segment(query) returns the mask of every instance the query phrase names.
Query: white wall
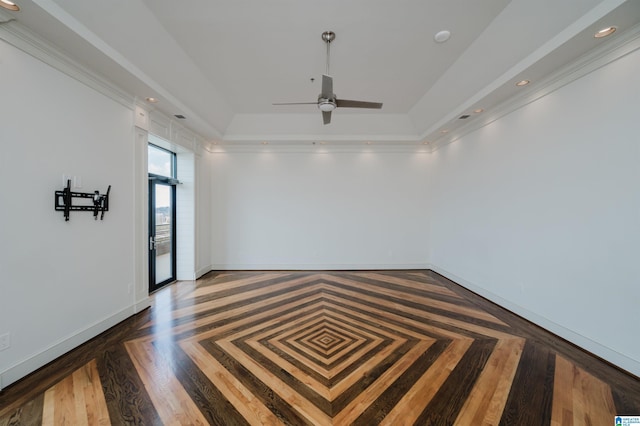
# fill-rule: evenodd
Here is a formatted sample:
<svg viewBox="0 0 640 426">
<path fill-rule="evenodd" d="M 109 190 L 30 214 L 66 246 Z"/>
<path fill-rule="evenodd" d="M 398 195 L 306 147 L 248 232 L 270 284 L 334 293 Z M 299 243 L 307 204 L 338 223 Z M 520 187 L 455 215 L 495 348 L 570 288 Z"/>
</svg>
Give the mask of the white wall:
<svg viewBox="0 0 640 426">
<path fill-rule="evenodd" d="M 422 268 L 432 264 L 434 269 L 636 374 L 640 374 L 640 345 L 637 336 L 640 267 L 637 261 L 640 238 L 640 153 L 637 105 L 640 83 L 634 72 L 640 63 L 637 51 L 529 105 L 431 155 L 383 152 L 364 148 L 359 152 L 340 151 L 276 152 L 268 147 L 249 153 L 204 153 L 193 158 L 196 238 L 192 258 L 197 276 L 212 269 L 269 269 Z M 146 304 L 145 265 L 135 247 L 141 231 L 139 199 L 145 188 L 138 177 L 144 140 L 134 146 L 133 111 L 0 41 L 0 73 L 3 83 L 0 114 L 0 334 L 11 333 L 11 348 L 0 352 L 0 389 L 135 312 L 137 304 Z M 81 191 L 104 190 L 112 184 L 111 204 L 104 221 L 94 221 L 90 213 L 71 213 L 71 222 L 65 223 L 61 213 L 53 211 L 53 192 L 62 188 L 62 173 L 83 177 Z"/>
<path fill-rule="evenodd" d="M 211 210 L 212 202 L 211 175 L 210 155 L 202 148 L 200 155 L 196 155 L 195 159 L 196 191 L 195 199 L 196 219 L 196 232 L 195 236 L 196 256 L 196 260 L 195 274 L 198 278 L 211 270 L 212 251 L 211 230 L 212 215 Z"/>
<path fill-rule="evenodd" d="M 5 386 L 133 313 L 134 255 L 133 115 L 132 111 L 0 40 L 0 75 L 3 82 L 0 106 L 0 334 L 10 333 L 11 347 L 0 353 L 0 386 Z M 105 191 L 111 184 L 110 209 L 102 220 L 94 221 L 90 212 L 71 212 L 70 221 L 65 223 L 62 212 L 54 211 L 54 190 L 61 190 L 63 173 L 82 177 L 82 192 Z"/>
<path fill-rule="evenodd" d="M 212 265 L 214 269 L 351 269 L 374 268 L 421 268 L 427 265 L 428 246 L 427 221 L 428 200 L 425 191 L 430 165 L 430 155 L 374 152 L 363 147 L 362 152 L 272 152 L 267 146 L 263 152 L 211 154 L 212 184 Z"/>
<path fill-rule="evenodd" d="M 178 280 L 193 280 L 196 278 L 195 273 L 196 244 L 194 235 L 196 234 L 195 229 L 196 214 L 195 209 L 195 192 L 196 188 L 195 175 L 195 155 L 191 152 L 182 152 L 178 151 L 176 160 L 177 166 L 177 177 L 181 182 L 176 189 L 176 249 L 177 253 L 176 266 L 176 276 Z"/>
<path fill-rule="evenodd" d="M 636 374 L 640 375 L 640 340 L 638 336 L 640 289 L 640 129 L 638 114 L 640 52 L 636 51 L 576 81 L 476 132 L 434 153 L 436 167 L 431 206 L 431 262 L 436 270 L 589 350 Z"/>
</svg>

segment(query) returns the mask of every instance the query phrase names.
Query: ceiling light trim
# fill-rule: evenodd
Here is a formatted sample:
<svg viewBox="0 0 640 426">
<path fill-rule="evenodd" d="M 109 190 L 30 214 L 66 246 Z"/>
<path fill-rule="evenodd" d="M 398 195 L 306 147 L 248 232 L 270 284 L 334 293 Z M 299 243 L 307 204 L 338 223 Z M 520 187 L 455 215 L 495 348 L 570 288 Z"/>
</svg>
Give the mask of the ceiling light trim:
<svg viewBox="0 0 640 426">
<path fill-rule="evenodd" d="M 217 139 L 222 137 L 222 132 L 207 121 L 202 118 L 165 89 L 162 85 L 158 83 L 107 43 L 61 7 L 53 2 L 48 1 L 44 2 L 38 2 L 38 6 L 51 16 L 76 34 L 103 54 L 115 62 L 121 67 L 136 78 L 148 86 L 165 100 L 173 104 L 176 110 L 184 111 L 184 114 L 190 117 L 190 121 L 210 133 L 212 139 Z M 227 124 L 232 120 L 234 114 L 229 114 L 229 118 Z"/>
<path fill-rule="evenodd" d="M 434 35 L 434 41 L 437 43 L 443 43 L 447 42 L 450 38 L 451 36 L 451 32 L 447 30 L 443 30 L 438 32 Z"/>
<path fill-rule="evenodd" d="M 95 83 L 99 80 L 97 76 L 89 71 L 87 71 L 70 59 L 63 56 L 64 59 L 60 60 L 61 64 L 55 65 L 56 60 L 47 59 L 43 59 L 43 61 L 53 66 L 61 71 L 86 84 L 94 88 L 101 87 L 101 89 L 95 89 L 112 98 L 127 107 L 132 107 L 131 96 L 127 94 L 123 95 L 122 99 L 117 99 L 117 96 L 113 97 L 113 92 L 109 91 L 113 89 L 116 93 L 123 94 L 123 92 L 116 88 L 105 83 L 105 87 L 110 88 L 106 90 L 102 87 L 102 83 Z M 55 48 L 51 49 L 47 48 L 45 53 L 33 54 L 22 47 L 31 43 L 23 43 L 19 46 L 13 42 L 9 43 L 25 51 L 40 59 L 44 57 L 51 56 L 51 51 L 57 51 Z M 5 26 L 0 28 L 0 37 L 7 35 L 4 39 L 10 38 L 11 39 L 16 37 L 14 32 L 11 26 Z M 71 71 L 65 71 L 61 68 L 76 68 L 85 70 L 86 74 L 83 78 L 75 69 Z M 621 39 L 619 38 L 608 40 L 606 46 L 610 46 L 614 40 L 620 40 L 619 43 L 623 43 L 623 39 L 628 41 L 629 37 L 625 37 Z M 408 138 L 415 140 L 420 140 L 424 138 L 424 135 L 409 135 Z M 41 46 L 45 44 L 39 41 L 40 47 L 30 47 L 31 51 L 43 50 Z M 332 140 L 323 134 L 320 138 L 327 140 Z M 454 117 L 458 117 L 461 111 L 455 111 Z M 306 136 L 307 140 L 318 136 L 319 135 Z M 478 123 L 474 121 L 473 127 L 478 128 Z M 542 82 L 536 82 L 536 86 L 542 86 Z M 621 35 L 628 35 L 627 31 L 618 34 Z M 523 95 L 520 99 L 528 99 L 528 97 Z M 220 139 L 230 140 L 234 138 L 228 139 L 220 136 Z M 257 138 L 264 138 L 263 134 Z M 344 136 L 337 136 L 337 138 L 344 138 Z M 514 105 L 520 103 L 515 101 Z M 583 73 L 585 74 L 592 71 L 588 71 Z M 470 125 L 473 123 L 464 123 Z M 607 50 L 611 47 L 608 47 Z"/>
<path fill-rule="evenodd" d="M 594 38 L 604 38 L 609 36 L 613 34 L 617 31 L 617 27 L 615 26 L 610 26 L 600 30 L 594 34 Z"/>
<path fill-rule="evenodd" d="M 77 81 L 95 90 L 122 105 L 133 110 L 135 97 L 97 75 L 91 70 L 83 66 L 68 56 L 55 46 L 18 22 L 14 22 L 15 25 L 5 26 L 0 26 L 0 38 L 16 48 L 23 51 Z M 4 16 L 2 10 L 0 10 L 0 17 Z"/>
<path fill-rule="evenodd" d="M 7 0 L 0 0 L 0 7 L 12 11 L 20 11 L 20 7 L 15 3 L 11 1 Z"/>
<path fill-rule="evenodd" d="M 20 23 L 15 21 L 15 25 L 7 26 L 0 26 L 0 39 L 17 48 L 79 82 L 93 89 L 121 105 L 134 111 L 136 107 L 142 100 L 127 92 L 98 75 L 93 71 L 77 62 L 51 43 Z M 189 112 L 190 122 L 200 124 L 204 123 L 204 128 L 211 132 L 213 136 L 205 139 L 222 139 L 222 134 L 208 123 L 203 120 L 189 109 L 185 107 L 185 111 Z M 0 8 L 0 18 L 4 18 L 7 14 Z M 149 107 L 150 103 L 144 102 L 145 107 Z M 189 128 L 195 134 L 202 138 L 198 133 Z M 171 102 L 172 97 L 168 100 Z"/>
<path fill-rule="evenodd" d="M 452 108 L 450 112 L 437 121 L 428 126 L 420 136 L 425 139 L 429 138 L 440 129 L 450 125 L 459 115 L 468 110 L 474 105 L 482 104 L 482 100 L 517 77 L 522 75 L 528 69 L 540 61 L 574 37 L 587 30 L 596 22 L 625 2 L 625 0 L 610 0 L 602 3 L 592 9 L 517 63 L 492 82 L 486 85 L 474 95 L 467 98 L 468 99 L 456 108 Z M 422 101 L 419 101 L 409 113 L 410 117 L 415 121 L 417 126 L 420 118 L 415 116 L 415 108 Z M 540 86 L 537 81 L 536 86 Z"/>
<path fill-rule="evenodd" d="M 522 107 L 554 92 L 562 87 L 591 73 L 635 51 L 640 49 L 640 23 L 621 34 L 619 38 L 615 38 L 600 46 L 591 50 L 585 55 L 577 60 L 564 66 L 538 82 L 533 86 L 526 87 L 516 95 L 508 98 L 494 107 L 489 111 L 484 111 L 482 115 L 461 125 L 447 134 L 441 134 L 439 128 L 425 133 L 422 138 L 430 141 L 434 152 L 442 147 L 454 142 L 466 135 L 490 124 L 510 113 Z"/>
</svg>

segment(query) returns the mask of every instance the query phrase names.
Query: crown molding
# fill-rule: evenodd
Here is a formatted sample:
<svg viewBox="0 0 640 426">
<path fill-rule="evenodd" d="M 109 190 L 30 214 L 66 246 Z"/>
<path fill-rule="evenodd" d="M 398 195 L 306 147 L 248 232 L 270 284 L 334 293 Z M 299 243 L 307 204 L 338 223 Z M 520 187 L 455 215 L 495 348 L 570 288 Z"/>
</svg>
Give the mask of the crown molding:
<svg viewBox="0 0 640 426">
<path fill-rule="evenodd" d="M 196 153 L 201 151 L 201 146 L 204 140 L 201 136 L 162 112 L 149 108 L 149 105 L 98 75 L 93 71 L 74 60 L 55 46 L 15 20 L 12 16 L 0 10 L 0 39 L 72 78 L 120 104 L 133 112 L 139 109 L 154 117 L 160 117 L 168 123 L 168 134 L 160 136 Z"/>
<path fill-rule="evenodd" d="M 432 152 L 490 124 L 511 113 L 556 91 L 566 85 L 619 59 L 640 48 L 640 25 L 636 25 L 608 42 L 588 51 L 588 52 L 537 82 L 531 87 L 523 90 L 499 103 L 483 114 L 445 134 L 440 134 L 439 130 L 449 119 L 421 134 L 387 135 L 271 135 L 267 136 L 253 135 L 239 135 L 225 136 L 222 143 L 214 148 L 210 145 L 207 151 L 212 152 L 264 152 L 265 147 L 257 145 L 261 140 L 269 143 L 269 150 L 276 152 L 308 152 L 311 148 L 295 148 L 288 145 L 294 142 L 301 143 L 326 142 L 325 149 L 329 152 L 362 152 L 362 141 L 372 141 L 371 150 L 391 152 L 415 152 L 418 145 L 421 152 Z M 455 110 L 465 111 L 469 109 L 466 105 Z M 330 144 L 344 144 L 338 148 Z M 462 113 L 450 115 L 456 117 Z"/>
<path fill-rule="evenodd" d="M 6 11 L 5 9 L 0 9 L 0 25 L 7 24 L 7 23 L 15 21 L 15 19 L 11 13 Z"/>
<path fill-rule="evenodd" d="M 326 143 L 312 142 L 284 144 L 263 144 L 259 142 L 236 144 L 224 142 L 220 143 L 202 145 L 204 150 L 210 154 L 216 155 L 225 154 L 253 154 L 276 153 L 281 154 L 290 153 L 295 154 L 299 153 L 312 154 L 357 153 L 414 154 L 429 154 L 434 151 L 431 146 L 423 144 L 419 142 L 407 143 L 380 143 L 374 142 L 370 144 L 362 142 L 357 143 L 352 142 L 348 143 Z"/>
<path fill-rule="evenodd" d="M 564 66 L 534 85 L 503 101 L 483 114 L 445 134 L 436 133 L 437 126 L 421 134 L 407 134 L 385 135 L 374 134 L 342 135 L 299 134 L 273 135 L 246 134 L 220 135 L 215 142 L 206 140 L 194 133 L 186 144 L 194 152 L 206 151 L 210 153 L 253 152 L 319 152 L 318 143 L 325 142 L 321 147 L 325 152 L 360 152 L 367 150 L 378 152 L 432 152 L 500 119 L 506 115 L 548 95 L 570 83 L 640 48 L 640 25 L 636 25 L 605 44 L 591 50 L 576 60 Z M 15 20 L 11 14 L 0 10 L 0 39 L 36 58 L 126 107 L 134 111 L 137 106 L 142 106 L 141 101 L 88 69 Z M 194 132 L 157 110 L 150 110 L 151 115 L 162 116 L 169 123 L 167 135 L 158 135 L 170 140 L 176 130 Z M 267 146 L 262 146 L 261 141 L 269 142 Z M 366 145 L 362 141 L 370 141 L 372 145 Z M 184 140 L 180 145 L 185 146 Z"/>
<path fill-rule="evenodd" d="M 56 47 L 16 21 L 10 21 L 0 26 L 0 38 L 20 50 L 65 74 L 115 101 L 128 109 L 135 110 L 135 98 L 72 59 Z M 5 14 L 0 11 L 0 18 L 6 22 Z"/>
<path fill-rule="evenodd" d="M 484 116 L 459 127 L 446 134 L 428 140 L 435 151 L 442 147 L 454 142 L 471 133 L 482 128 L 519 109 L 548 95 L 565 86 L 635 51 L 640 49 L 640 25 L 636 25 L 617 38 L 609 42 L 591 50 L 574 61 L 562 67 L 538 82 L 532 87 L 524 90 L 520 93 L 505 100 L 489 111 L 485 112 Z M 422 137 L 427 139 L 427 133 Z"/>
</svg>

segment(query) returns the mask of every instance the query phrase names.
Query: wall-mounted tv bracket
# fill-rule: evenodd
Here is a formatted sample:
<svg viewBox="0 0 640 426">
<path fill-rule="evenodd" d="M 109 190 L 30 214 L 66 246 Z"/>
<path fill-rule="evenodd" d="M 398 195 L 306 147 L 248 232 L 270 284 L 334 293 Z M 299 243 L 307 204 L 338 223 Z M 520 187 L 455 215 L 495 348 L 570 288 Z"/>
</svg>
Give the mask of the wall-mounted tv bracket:
<svg viewBox="0 0 640 426">
<path fill-rule="evenodd" d="M 71 192 L 71 180 L 67 180 L 67 186 L 61 191 L 55 191 L 55 210 L 64 212 L 65 221 L 69 221 L 69 215 L 70 211 L 93 211 L 94 219 L 97 220 L 99 211 L 100 213 L 100 219 L 103 220 L 105 212 L 109 210 L 109 194 L 111 186 L 110 184 L 105 194 L 100 194 L 97 190 L 92 193 Z M 92 200 L 93 205 L 73 205 L 73 198 L 87 198 Z"/>
</svg>

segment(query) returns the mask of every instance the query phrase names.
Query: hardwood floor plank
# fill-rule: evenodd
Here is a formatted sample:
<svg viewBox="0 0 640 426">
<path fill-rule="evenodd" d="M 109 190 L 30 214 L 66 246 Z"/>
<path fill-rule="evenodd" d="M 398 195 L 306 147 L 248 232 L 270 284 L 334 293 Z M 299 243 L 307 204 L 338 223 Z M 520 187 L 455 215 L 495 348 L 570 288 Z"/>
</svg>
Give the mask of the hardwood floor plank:
<svg viewBox="0 0 640 426">
<path fill-rule="evenodd" d="M 230 290 L 220 292 L 214 297 L 194 299 L 182 304 L 185 307 L 179 307 L 171 312 L 171 326 L 175 327 L 180 319 L 191 321 L 203 318 L 210 322 L 217 316 L 228 314 L 231 310 L 242 313 L 252 309 L 252 305 L 263 303 L 263 300 L 279 295 L 290 296 L 296 292 L 307 291 L 309 286 L 304 285 L 317 280 L 314 276 L 305 276 L 279 283 L 274 277 L 267 281 L 257 280 L 257 284 L 250 286 L 249 290 L 242 292 L 232 286 Z M 149 321 L 144 327 L 150 327 L 157 322 Z M 190 329 L 193 324 L 188 324 L 182 329 Z M 272 283 L 267 285 L 268 281 Z"/>
<path fill-rule="evenodd" d="M 0 393 L 0 426 L 54 424 L 108 424 L 119 425 L 208 424 L 230 426 L 263 425 L 458 425 L 462 426 L 515 425 L 568 425 L 611 424 L 613 415 L 640 415 L 640 381 L 431 271 L 410 270 L 406 271 L 236 271 L 212 272 L 196 282 L 178 282 L 153 294 L 153 306 L 85 344 Z"/>
<path fill-rule="evenodd" d="M 50 425 L 77 424 L 78 420 L 76 412 L 76 401 L 73 390 L 73 377 L 69 376 L 58 383 L 45 393 L 45 406 L 44 408 L 47 413 L 52 413 L 42 417 L 51 421 Z M 86 424 L 86 421 L 79 424 Z"/>
<path fill-rule="evenodd" d="M 433 297 L 434 294 L 447 296 L 456 299 L 462 303 L 466 303 L 467 301 L 448 288 L 433 282 L 420 281 L 418 277 L 414 276 L 409 276 L 408 278 L 397 276 L 400 274 L 384 274 L 377 272 L 365 272 L 354 274 L 358 280 L 362 277 L 387 283 L 395 284 L 407 294 L 415 294 Z"/>
<path fill-rule="evenodd" d="M 128 424 L 139 425 L 147 423 L 152 424 L 160 424 L 160 419 L 129 356 L 122 345 L 115 345 L 95 360 L 100 379 L 102 384 L 110 420 L 114 424 Z"/>
<path fill-rule="evenodd" d="M 316 358 L 314 363 L 310 358 L 294 358 L 298 361 L 314 371 L 319 372 L 322 376 L 330 381 L 334 378 L 341 380 L 343 371 L 358 360 L 364 361 L 363 357 L 365 357 L 379 345 L 385 342 L 391 342 L 398 337 L 405 339 L 409 338 L 413 335 L 394 332 L 383 327 L 369 328 L 372 322 L 366 322 L 364 318 L 357 318 L 349 315 L 348 313 L 333 310 L 324 314 L 326 318 L 333 318 L 337 321 L 343 321 L 343 324 L 349 324 L 355 327 L 359 326 L 361 330 L 366 330 L 369 335 L 369 343 L 366 345 L 358 345 L 359 340 L 354 339 L 349 352 L 343 356 L 335 359 L 333 357 L 325 359 L 326 363 Z M 272 341 L 271 344 L 276 348 L 280 349 L 282 353 L 290 353 L 282 342 Z M 259 340 L 263 336 L 257 335 L 252 338 Z M 401 344 L 405 340 L 398 342 Z"/>
<path fill-rule="evenodd" d="M 536 342 L 527 341 L 524 347 L 500 424 L 504 426 L 513 425 L 533 426 L 538 425 L 548 425 L 551 420 L 551 416 L 555 359 L 555 354 Z"/>
<path fill-rule="evenodd" d="M 402 307 L 402 309 L 390 308 L 384 306 L 385 300 L 364 295 L 354 291 L 341 290 L 336 290 L 336 295 L 330 294 L 325 297 L 340 302 L 345 300 L 349 300 L 349 305 L 356 307 L 361 307 L 364 312 L 376 312 L 381 318 L 415 328 L 434 335 L 445 336 L 451 338 L 456 338 L 461 335 L 474 336 L 489 336 L 495 338 L 509 338 L 513 335 L 492 328 L 488 328 L 445 316 L 422 311 L 418 309 L 406 307 Z"/>
<path fill-rule="evenodd" d="M 202 415 L 173 373 L 172 362 L 157 351 L 151 343 L 145 342 L 136 343 L 128 342 L 125 346 L 134 365 L 161 420 L 165 424 L 207 425 L 207 421 Z"/>
<path fill-rule="evenodd" d="M 450 342 L 442 340 L 436 342 L 420 355 L 418 358 L 392 385 L 388 386 L 381 396 L 373 403 L 354 421 L 353 425 L 368 425 L 379 424 L 394 408 L 407 393 L 415 386 L 416 382 L 439 358 L 445 349 L 449 346 Z M 404 406 L 403 410 L 408 414 L 412 408 L 416 409 L 418 405 L 411 405 L 410 401 L 403 401 Z"/>
<path fill-rule="evenodd" d="M 493 339 L 484 339 L 482 340 L 474 340 L 437 392 L 414 423 L 421 424 L 453 424 L 468 397 L 492 352 L 497 342 Z M 477 423 L 469 423 L 476 425 Z"/>
<path fill-rule="evenodd" d="M 571 362 L 559 356 L 556 356 L 556 365 L 554 381 L 554 393 L 551 422 L 551 426 L 574 426 L 574 420 L 574 366 Z"/>
<path fill-rule="evenodd" d="M 267 385 L 261 382 L 248 372 L 244 366 L 225 354 L 219 349 L 209 343 L 203 346 L 195 342 L 186 342 L 180 345 L 192 358 L 199 367 L 220 390 L 241 414 L 252 424 L 263 424 L 267 425 L 288 424 L 312 425 L 313 423 L 298 415 L 288 402 L 284 400 Z"/>
<path fill-rule="evenodd" d="M 230 279 L 226 283 L 222 282 L 218 282 L 214 285 L 204 286 L 199 286 L 189 297 L 196 298 L 204 295 L 220 293 L 231 291 L 234 293 L 246 293 L 248 289 L 251 289 L 255 287 L 246 287 L 252 284 L 258 284 L 262 287 L 266 286 L 268 282 L 280 282 L 281 280 L 274 281 L 277 279 L 288 276 L 288 273 L 266 273 L 258 275 L 252 273 L 245 278 L 239 279 Z"/>
<path fill-rule="evenodd" d="M 43 414 L 44 394 L 40 394 L 20 407 L 14 412 L 0 417 L 0 426 L 15 426 L 19 425 L 24 426 L 40 426 L 43 422 Z"/>
<path fill-rule="evenodd" d="M 299 288 L 288 291 L 286 287 L 283 288 L 282 295 L 278 295 L 277 299 L 271 300 L 267 303 L 262 299 L 250 298 L 238 306 L 234 304 L 227 306 L 224 305 L 216 307 L 213 302 L 207 302 L 205 311 L 209 313 L 200 317 L 188 318 L 188 321 L 177 324 L 172 326 L 171 330 L 167 332 L 171 334 L 188 333 L 194 334 L 199 332 L 203 329 L 209 329 L 218 328 L 220 324 L 233 322 L 234 319 L 244 317 L 247 312 L 252 312 L 263 317 L 267 315 L 258 311 L 271 310 L 278 307 L 284 310 L 293 310 L 302 305 L 318 298 L 324 285 L 317 284 L 303 285 Z M 143 336 L 148 339 L 154 339 L 157 333 L 146 332 Z"/>
<path fill-rule="evenodd" d="M 640 413 L 640 398 L 638 398 L 640 391 L 636 392 L 632 391 L 626 391 L 622 389 L 622 386 L 612 386 L 612 393 L 616 410 L 616 415 L 627 416 L 637 416 L 636 413 Z"/>
<path fill-rule="evenodd" d="M 230 426 L 242 426 L 250 424 L 246 420 L 222 393 L 197 366 L 191 357 L 190 357 L 178 346 L 165 349 L 171 351 L 177 367 L 175 371 L 176 377 L 185 388 L 191 398 L 200 410 L 202 414 L 211 425 Z"/>
<path fill-rule="evenodd" d="M 469 425 L 487 426 L 498 424 L 502 415 L 525 342 L 525 339 L 512 339 L 499 340 L 476 382 L 470 394 L 455 420 L 455 424 L 460 426 Z"/>
<path fill-rule="evenodd" d="M 415 383 L 411 388 L 380 423 L 382 425 L 387 425 L 391 426 L 400 425 L 412 425 L 417 421 L 424 409 L 431 401 L 447 378 L 464 355 L 473 342 L 469 339 L 459 339 L 451 342 L 438 358 L 431 366 Z"/>
<path fill-rule="evenodd" d="M 556 355 L 555 377 L 553 407 L 551 425 L 580 425 L 584 424 L 595 425 L 610 423 L 617 413 L 610 387 L 564 358 Z"/>
<path fill-rule="evenodd" d="M 474 306 L 466 304 L 446 302 L 423 296 L 415 295 L 409 299 L 406 293 L 392 288 L 376 287 L 368 290 L 368 294 L 373 294 L 398 304 L 405 305 L 420 309 L 429 310 L 436 312 L 456 313 L 466 317 L 475 318 L 490 322 L 494 322 L 503 325 L 507 325 L 493 316 L 475 308 Z M 346 279 L 339 276 L 332 276 L 331 281 L 343 284 L 347 289 L 357 289 L 359 283 L 363 281 L 362 277 L 359 282 L 352 279 Z"/>
<path fill-rule="evenodd" d="M 107 425 L 111 424 L 107 406 L 97 367 L 96 360 L 92 361 L 73 373 L 74 389 L 74 394 L 77 400 L 76 405 L 76 410 L 79 419 L 81 412 L 84 417 L 85 415 L 87 424 L 92 425 Z M 84 404 L 82 407 L 81 399 Z"/>
<path fill-rule="evenodd" d="M 320 405 L 309 394 L 306 398 L 300 396 L 302 395 L 280 378 L 284 375 L 293 380 L 291 373 L 281 370 L 272 370 L 264 368 L 254 357 L 248 356 L 246 352 L 238 348 L 230 342 L 221 340 L 217 343 L 225 352 L 240 363 L 246 370 L 248 375 L 255 377 L 255 383 L 268 384 L 272 392 L 278 395 L 281 400 L 286 401 L 302 417 L 306 419 L 311 423 L 316 422 L 320 424 L 331 424 L 331 419 L 327 412 L 328 410 Z"/>
<path fill-rule="evenodd" d="M 351 424 L 382 394 L 387 387 L 389 383 L 392 383 L 399 377 L 431 346 L 432 342 L 424 341 L 420 341 L 408 351 L 406 355 L 395 361 L 393 365 L 380 374 L 376 374 L 377 377 L 373 383 L 365 388 L 359 393 L 358 397 L 353 399 L 349 404 L 333 417 L 334 424 Z M 450 347 L 456 346 L 458 342 L 453 342 Z"/>
<path fill-rule="evenodd" d="M 54 425 L 55 423 L 55 408 L 56 404 L 55 393 L 55 388 L 51 388 L 44 393 L 43 403 L 42 424 L 43 426 Z"/>
</svg>

